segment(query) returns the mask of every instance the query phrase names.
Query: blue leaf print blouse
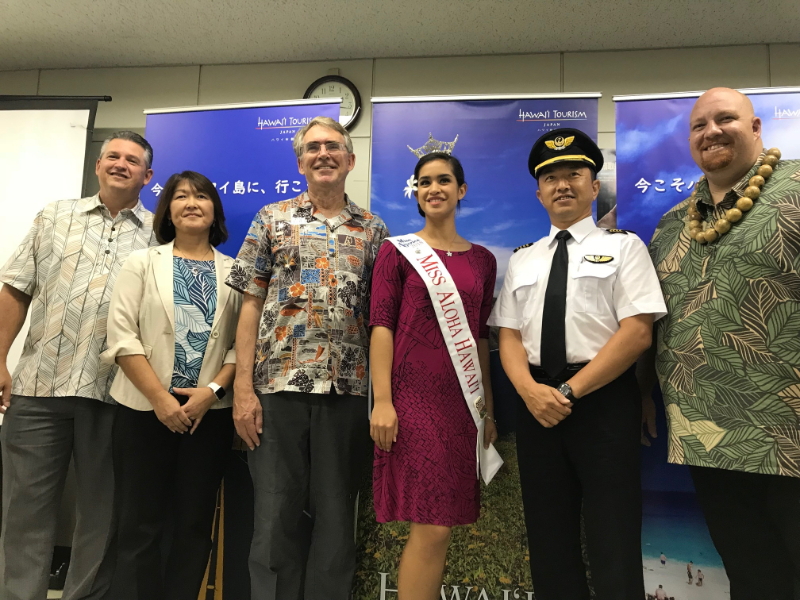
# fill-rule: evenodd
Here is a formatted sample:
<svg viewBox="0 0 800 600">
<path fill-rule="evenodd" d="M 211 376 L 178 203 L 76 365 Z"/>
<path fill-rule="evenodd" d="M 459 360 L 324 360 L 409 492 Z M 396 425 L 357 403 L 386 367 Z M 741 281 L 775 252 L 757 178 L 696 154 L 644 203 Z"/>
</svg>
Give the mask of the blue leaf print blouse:
<svg viewBox="0 0 800 600">
<path fill-rule="evenodd" d="M 214 261 L 203 261 L 191 260 L 179 257 L 173 257 L 173 284 L 175 328 L 175 359 L 172 380 L 172 388 L 196 388 L 205 352 L 211 331 L 216 310 L 217 296 L 217 281 Z"/>
</svg>

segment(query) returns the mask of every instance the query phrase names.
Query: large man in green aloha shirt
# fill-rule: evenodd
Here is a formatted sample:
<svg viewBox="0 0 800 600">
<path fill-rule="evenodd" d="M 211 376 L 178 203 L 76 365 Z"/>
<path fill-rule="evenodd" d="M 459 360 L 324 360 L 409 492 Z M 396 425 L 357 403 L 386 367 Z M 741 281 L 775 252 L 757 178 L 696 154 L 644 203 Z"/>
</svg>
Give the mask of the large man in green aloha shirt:
<svg viewBox="0 0 800 600">
<path fill-rule="evenodd" d="M 669 424 L 669 461 L 689 465 L 714 543 L 723 559 L 731 584 L 731 600 L 794 600 L 794 579 L 800 576 L 800 160 L 780 160 L 777 148 L 764 152 L 761 137 L 761 122 L 747 97 L 734 90 L 717 87 L 700 96 L 691 113 L 689 141 L 693 158 L 705 175 L 692 195 L 662 217 L 650 247 L 669 312 L 657 325 L 656 369 L 665 401 Z"/>
</svg>

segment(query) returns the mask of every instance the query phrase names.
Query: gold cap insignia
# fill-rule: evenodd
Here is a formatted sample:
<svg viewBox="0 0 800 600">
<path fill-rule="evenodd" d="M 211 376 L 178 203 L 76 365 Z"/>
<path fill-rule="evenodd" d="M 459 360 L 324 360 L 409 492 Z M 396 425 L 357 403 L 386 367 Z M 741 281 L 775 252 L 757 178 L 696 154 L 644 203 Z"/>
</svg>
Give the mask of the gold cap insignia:
<svg viewBox="0 0 800 600">
<path fill-rule="evenodd" d="M 552 150 L 559 151 L 564 149 L 571 145 L 575 138 L 575 136 L 564 137 L 560 136 L 552 140 L 546 140 L 545 144 L 548 148 Z"/>
<path fill-rule="evenodd" d="M 585 255 L 583 259 L 589 262 L 598 264 L 607 263 L 613 261 L 614 257 L 610 256 L 600 255 Z"/>
</svg>

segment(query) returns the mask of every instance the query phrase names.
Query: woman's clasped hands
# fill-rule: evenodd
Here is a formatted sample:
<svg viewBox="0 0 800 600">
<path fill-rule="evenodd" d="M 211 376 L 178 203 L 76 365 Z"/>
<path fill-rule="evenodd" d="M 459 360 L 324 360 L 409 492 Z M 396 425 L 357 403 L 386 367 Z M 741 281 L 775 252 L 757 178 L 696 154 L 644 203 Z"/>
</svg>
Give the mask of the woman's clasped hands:
<svg viewBox="0 0 800 600">
<path fill-rule="evenodd" d="M 156 400 L 153 404 L 156 415 L 160 422 L 173 432 L 182 434 L 188 431 L 191 435 L 195 432 L 207 411 L 218 400 L 212 388 L 207 387 L 198 388 L 173 388 L 174 392 L 188 397 L 188 401 L 183 405 L 171 394 L 165 391 Z"/>
</svg>

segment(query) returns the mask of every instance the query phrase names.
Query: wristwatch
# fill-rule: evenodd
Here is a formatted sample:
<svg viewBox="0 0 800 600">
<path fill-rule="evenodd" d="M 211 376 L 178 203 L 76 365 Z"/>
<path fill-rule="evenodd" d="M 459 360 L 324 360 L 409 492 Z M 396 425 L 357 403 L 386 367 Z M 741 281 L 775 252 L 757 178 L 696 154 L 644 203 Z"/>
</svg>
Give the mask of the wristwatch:
<svg viewBox="0 0 800 600">
<path fill-rule="evenodd" d="M 565 382 L 558 386 L 557 391 L 563 395 L 566 398 L 572 402 L 574 402 L 578 399 L 574 396 L 571 386 Z"/>
<path fill-rule="evenodd" d="M 214 382 L 212 382 L 207 385 L 215 394 L 218 399 L 222 399 L 226 394 L 225 388 Z"/>
</svg>

